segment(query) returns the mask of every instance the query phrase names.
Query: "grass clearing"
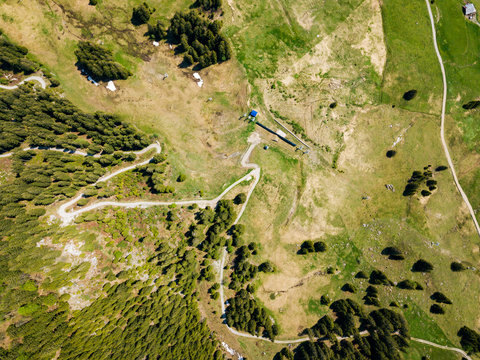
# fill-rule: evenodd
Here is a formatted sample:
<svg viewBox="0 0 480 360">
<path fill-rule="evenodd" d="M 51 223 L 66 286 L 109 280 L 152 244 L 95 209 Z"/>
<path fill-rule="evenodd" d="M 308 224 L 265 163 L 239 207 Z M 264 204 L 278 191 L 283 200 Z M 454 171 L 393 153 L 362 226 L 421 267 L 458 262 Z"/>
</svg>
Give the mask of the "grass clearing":
<svg viewBox="0 0 480 360">
<path fill-rule="evenodd" d="M 382 11 L 385 39 L 387 47 L 387 58 L 382 89 L 382 102 L 402 107 L 411 110 L 436 114 L 440 112 L 442 88 L 442 82 L 440 70 L 433 46 L 430 22 L 425 3 L 421 1 L 406 2 L 398 0 L 384 0 L 382 7 Z M 417 89 L 417 96 L 412 100 L 408 102 L 402 99 L 403 94 L 410 89 Z"/>
</svg>

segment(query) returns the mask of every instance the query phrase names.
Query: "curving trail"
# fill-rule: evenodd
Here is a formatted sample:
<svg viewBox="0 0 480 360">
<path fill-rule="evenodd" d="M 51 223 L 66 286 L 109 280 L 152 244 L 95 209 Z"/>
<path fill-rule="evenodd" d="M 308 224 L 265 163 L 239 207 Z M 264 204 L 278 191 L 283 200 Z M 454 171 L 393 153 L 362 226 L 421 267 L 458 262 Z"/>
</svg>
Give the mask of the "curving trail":
<svg viewBox="0 0 480 360">
<path fill-rule="evenodd" d="M 38 151 L 36 150 L 47 151 L 53 151 L 62 152 L 67 154 L 85 156 L 96 158 L 98 158 L 103 155 L 97 154 L 92 155 L 80 150 L 76 150 L 74 151 L 62 148 L 44 147 L 27 147 L 20 150 L 27 151 L 31 150 Z M 158 154 L 161 150 L 160 146 L 157 141 L 157 143 L 152 144 L 145 148 L 141 150 L 137 151 L 125 151 L 125 153 L 133 153 L 137 155 L 141 155 L 154 148 L 157 148 L 157 152 Z M 13 155 L 13 151 L 8 153 L 0 154 L 0 158 L 8 157 Z M 134 166 L 140 166 L 138 163 L 137 165 Z M 116 176 L 119 173 L 115 173 Z M 104 181 L 106 180 L 101 180 Z"/>
<path fill-rule="evenodd" d="M 39 82 L 42 88 L 45 89 L 46 87 L 46 83 L 44 79 L 42 77 L 38 76 L 29 76 L 23 80 L 17 85 L 8 86 L 4 85 L 0 85 L 0 89 L 11 90 L 13 90 L 19 87 L 19 85 L 21 85 L 29 81 L 35 81 Z"/>
<path fill-rule="evenodd" d="M 463 190 L 461 186 L 457 177 L 453 163 L 448 148 L 445 138 L 444 130 L 445 116 L 446 107 L 447 89 L 447 85 L 446 74 L 445 69 L 443 64 L 443 60 L 439 51 L 437 42 L 435 25 L 433 16 L 429 0 L 425 0 L 427 7 L 430 19 L 432 31 L 434 47 L 441 70 L 443 83 L 443 97 L 442 101 L 441 122 L 441 138 L 442 146 L 444 150 L 447 161 L 451 170 L 452 174 L 455 184 L 469 211 L 475 226 L 475 229 L 480 237 L 480 227 L 476 218 L 475 213 L 469 201 L 467 196 Z"/>
<path fill-rule="evenodd" d="M 449 347 L 441 345 L 425 340 L 411 337 L 410 340 L 428 345 L 438 348 L 442 349 L 456 352 L 460 354 L 464 358 L 468 360 L 473 360 L 466 352 L 461 349 L 452 347 Z"/>
<path fill-rule="evenodd" d="M 260 140 L 258 136 L 258 140 L 255 140 L 244 155 L 241 161 L 242 166 L 249 168 L 253 168 L 253 170 L 226 188 L 220 195 L 213 199 L 207 200 L 196 200 L 164 201 L 152 201 L 144 200 L 128 202 L 121 202 L 109 200 L 100 201 L 90 205 L 74 211 L 67 211 L 67 209 L 74 205 L 85 195 L 81 193 L 67 202 L 62 204 L 57 211 L 57 215 L 61 220 L 63 225 L 67 225 L 73 221 L 77 216 L 85 212 L 108 206 L 130 208 L 145 208 L 155 206 L 182 205 L 189 205 L 196 204 L 202 208 L 209 206 L 214 208 L 218 201 L 222 199 L 229 191 L 244 181 L 247 181 L 253 177 L 255 179 L 248 192 L 247 199 L 243 205 L 241 210 L 235 221 L 235 224 L 244 212 L 249 199 L 260 178 L 260 168 L 255 164 L 246 164 L 246 160 Z M 140 163 L 131 165 L 99 178 L 94 185 L 100 182 L 108 180 L 122 173 L 150 163 L 151 158 Z M 154 148 L 160 153 L 162 149 L 157 142 L 142 150 L 134 153 L 140 154 Z"/>
</svg>

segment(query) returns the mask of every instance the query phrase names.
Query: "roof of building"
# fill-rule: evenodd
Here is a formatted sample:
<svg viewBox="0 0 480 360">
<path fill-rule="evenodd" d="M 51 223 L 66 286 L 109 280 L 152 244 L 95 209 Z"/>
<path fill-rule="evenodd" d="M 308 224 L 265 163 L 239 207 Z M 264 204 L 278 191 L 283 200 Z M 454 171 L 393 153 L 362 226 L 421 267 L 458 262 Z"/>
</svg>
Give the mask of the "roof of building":
<svg viewBox="0 0 480 360">
<path fill-rule="evenodd" d="M 473 4 L 472 3 L 468 3 L 464 5 L 465 13 L 465 15 L 468 15 L 476 13 L 476 10 Z"/>
<path fill-rule="evenodd" d="M 256 117 L 258 113 L 257 111 L 253 110 L 252 110 L 250 114 L 251 116 Z"/>
</svg>

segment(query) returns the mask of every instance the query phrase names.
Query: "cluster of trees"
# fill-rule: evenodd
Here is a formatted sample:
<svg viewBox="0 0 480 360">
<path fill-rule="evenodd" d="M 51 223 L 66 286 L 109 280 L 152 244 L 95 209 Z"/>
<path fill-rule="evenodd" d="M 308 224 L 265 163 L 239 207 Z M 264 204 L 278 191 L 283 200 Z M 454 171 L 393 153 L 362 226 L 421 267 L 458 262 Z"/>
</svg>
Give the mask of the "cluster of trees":
<svg viewBox="0 0 480 360">
<path fill-rule="evenodd" d="M 219 20 L 210 21 L 201 16 L 198 11 L 193 10 L 189 12 L 177 12 L 173 17 L 168 31 L 175 42 L 179 45 L 176 50 L 181 53 L 184 53 L 184 61 L 188 65 L 197 63 L 202 68 L 231 59 L 232 52 L 229 44 L 225 36 L 220 33 L 223 23 Z"/>
<path fill-rule="evenodd" d="M 464 325 L 458 332 L 457 334 L 461 339 L 460 338 L 460 343 L 463 349 L 468 352 L 471 353 L 476 353 L 480 352 L 480 334 Z"/>
<path fill-rule="evenodd" d="M 10 41 L 3 35 L 0 29 L 0 70 L 11 71 L 15 73 L 22 73 L 29 74 L 38 70 L 39 64 L 31 60 L 26 57 L 28 53 L 28 49 L 22 46 L 16 45 Z"/>
<path fill-rule="evenodd" d="M 7 320 L 8 331 L 0 330 L 0 337 L 10 339 L 9 347 L 0 347 L 1 359 L 121 359 L 151 358 L 219 360 L 224 358 L 217 341 L 202 319 L 197 306 L 196 280 L 199 275 L 195 249 L 188 249 L 184 239 L 177 241 L 176 232 L 164 237 L 158 235 L 159 220 L 180 222 L 173 209 L 164 210 L 148 228 L 143 227 L 151 217 L 141 216 L 142 226 L 134 226 L 131 217 L 122 210 L 111 211 L 109 218 L 95 217 L 96 221 L 90 229 L 103 223 L 102 234 L 110 234 L 112 238 L 120 237 L 132 243 L 151 242 L 144 248 L 147 258 L 141 269 L 155 275 L 146 281 L 139 280 L 137 269 L 133 268 L 121 270 L 115 266 L 107 267 L 108 275 L 95 277 L 94 283 L 104 285 L 97 299 L 92 296 L 90 304 L 77 311 L 71 311 L 68 302 L 69 294 L 57 295 L 59 288 L 71 286 L 71 281 L 83 279 L 88 269 L 88 261 L 73 267 L 59 260 L 60 252 L 38 243 L 46 238 L 63 243 L 70 235 L 53 223 L 49 224 L 42 218 L 46 213 L 44 206 L 54 200 L 73 196 L 79 188 L 95 182 L 105 171 L 106 166 L 136 159 L 133 154 L 122 154 L 114 150 L 131 150 L 143 147 L 143 135 L 113 117 L 103 114 L 90 115 L 82 113 L 67 101 L 42 91 L 33 92 L 27 85 L 17 90 L 0 93 L 0 122 L 2 137 L 19 138 L 2 150 L 11 150 L 26 141 L 31 145 L 39 143 L 34 139 L 44 139 L 47 145 L 72 146 L 88 149 L 94 144 L 96 152 L 103 151 L 105 155 L 97 158 L 47 150 L 14 152 L 9 169 L 13 176 L 5 179 L 0 186 L 0 319 Z M 92 197 L 98 190 L 92 186 L 87 192 Z M 162 159 L 155 158 L 156 165 L 161 165 Z M 128 210 L 142 214 L 147 210 Z M 143 231 L 142 236 L 131 237 Z M 116 254 L 123 255 L 117 248 Z"/>
<path fill-rule="evenodd" d="M 86 71 L 88 75 L 95 79 L 104 81 L 122 79 L 126 79 L 132 75 L 130 71 L 114 60 L 113 55 L 111 51 L 99 45 L 97 45 L 87 41 L 80 41 L 78 44 L 78 48 L 74 51 L 77 58 L 77 63 L 78 67 Z"/>
<path fill-rule="evenodd" d="M 366 305 L 371 305 L 375 306 L 380 307 L 380 302 L 378 298 L 378 290 L 373 286 L 369 285 L 366 289 L 366 294 L 363 298 L 365 306 Z"/>
<path fill-rule="evenodd" d="M 41 90 L 34 90 L 26 84 L 15 90 L 0 92 L 0 131 L 2 135 L 0 142 L 0 153 L 7 152 L 25 143 L 33 147 L 60 147 L 68 150 L 85 149 L 92 154 L 102 151 L 110 153 L 116 150 L 140 150 L 149 144 L 148 138 L 137 131 L 130 125 L 121 121 L 118 117 L 102 113 L 88 114 L 81 111 L 67 100 Z"/>
<path fill-rule="evenodd" d="M 228 287 L 237 291 L 241 289 L 245 283 L 250 282 L 256 275 L 258 271 L 258 267 L 248 262 L 247 260 L 254 251 L 256 251 L 256 247 L 254 243 L 250 243 L 249 246 L 243 245 L 238 248 L 236 252 L 236 257 L 234 262 L 233 271 L 231 275 L 231 281 Z"/>
<path fill-rule="evenodd" d="M 162 275 L 156 281 L 155 288 L 151 283 L 129 278 L 128 272 L 121 271 L 103 286 L 105 296 L 101 296 L 90 305 L 74 313 L 69 312 L 68 304 L 55 296 L 39 297 L 37 303 L 42 305 L 44 309 L 23 321 L 11 325 L 7 331 L 10 338 L 23 340 L 13 342 L 10 350 L 0 348 L 0 358 L 7 360 L 19 359 L 18 357 L 71 359 L 130 358 L 152 358 L 220 360 L 224 358 L 218 347 L 218 343 L 202 319 L 198 310 L 195 289 L 195 255 L 180 245 L 176 251 L 169 246 L 160 246 L 149 261 L 155 261 Z M 21 291 L 26 301 L 30 301 L 35 293 L 32 286 L 25 282 L 29 291 Z M 173 277 L 175 281 L 168 284 L 166 280 Z M 48 310 L 47 306 L 51 306 L 54 310 Z"/>
<path fill-rule="evenodd" d="M 222 8 L 222 0 L 196 0 L 196 3 L 195 1 L 194 6 L 199 7 L 206 11 L 216 11 Z"/>
<path fill-rule="evenodd" d="M 302 342 L 293 352 L 284 348 L 274 359 L 312 360 L 317 359 L 335 360 L 340 359 L 401 359 L 400 353 L 408 346 L 408 329 L 405 320 L 401 314 L 389 309 L 374 310 L 367 315 L 364 309 L 351 299 L 341 299 L 332 303 L 330 307 L 335 314 L 335 321 L 328 315 L 323 316 L 313 327 L 305 331 L 312 339 L 317 337 L 317 341 Z M 367 330 L 367 335 L 363 336 L 361 332 Z M 337 337 L 352 337 L 349 339 L 341 339 Z M 329 345 L 324 341 L 329 339 Z"/>
<path fill-rule="evenodd" d="M 166 161 L 166 154 L 157 154 L 151 159 L 150 163 L 136 169 L 140 173 L 147 178 L 147 183 L 149 186 L 152 193 L 156 194 L 171 193 L 175 193 L 175 187 L 171 185 L 166 185 L 166 169 L 168 164 Z"/>
<path fill-rule="evenodd" d="M 233 238 L 226 238 L 222 235 L 226 230 L 230 228 L 235 219 L 235 211 L 233 203 L 231 200 L 219 200 L 214 211 L 208 207 L 197 214 L 198 224 L 203 226 L 195 226 L 193 232 L 190 230 L 187 235 L 190 237 L 190 243 L 196 244 L 199 249 L 207 253 L 208 256 L 212 258 L 218 258 L 220 248 L 224 246 L 231 248 L 233 244 Z M 205 235 L 203 235 L 203 230 L 207 225 L 208 227 Z"/>
<path fill-rule="evenodd" d="M 412 175 L 408 181 L 403 193 L 403 196 L 411 196 L 416 194 L 423 183 L 428 187 L 428 190 L 424 189 L 420 192 L 422 196 L 429 196 L 432 191 L 436 189 L 437 182 L 431 178 L 433 174 L 431 170 L 431 165 L 429 165 L 424 167 L 424 171 L 413 171 Z M 440 171 L 439 169 L 435 171 Z"/>
<path fill-rule="evenodd" d="M 311 240 L 307 240 L 302 243 L 300 248 L 297 253 L 298 254 L 307 254 L 313 252 L 324 252 L 327 250 L 327 246 L 325 242 L 321 241 L 318 241 L 314 242 Z"/>
<path fill-rule="evenodd" d="M 167 33 L 166 26 L 161 20 L 157 20 L 156 23 L 152 24 L 148 23 L 148 28 L 147 35 L 152 39 L 159 41 L 167 36 Z"/>
<path fill-rule="evenodd" d="M 264 336 L 273 340 L 278 333 L 278 328 L 276 324 L 274 324 L 264 308 L 255 301 L 246 290 L 242 289 L 236 294 L 235 297 L 228 300 L 228 306 L 226 309 L 226 319 L 228 326 L 233 327 L 241 331 L 245 331 L 253 335 Z"/>
<path fill-rule="evenodd" d="M 157 10 L 154 8 L 150 8 L 150 6 L 145 2 L 144 2 L 138 6 L 133 8 L 131 20 L 132 24 L 136 26 L 147 23 L 149 21 L 151 14 L 152 14 Z"/>
</svg>

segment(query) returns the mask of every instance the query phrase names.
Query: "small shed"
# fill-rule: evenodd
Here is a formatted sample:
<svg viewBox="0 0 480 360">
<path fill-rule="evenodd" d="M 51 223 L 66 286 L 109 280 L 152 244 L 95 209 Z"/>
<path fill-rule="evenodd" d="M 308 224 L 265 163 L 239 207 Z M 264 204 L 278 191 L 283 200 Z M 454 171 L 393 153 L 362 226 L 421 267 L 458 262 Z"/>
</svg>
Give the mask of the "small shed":
<svg viewBox="0 0 480 360">
<path fill-rule="evenodd" d="M 469 19 L 471 20 L 475 18 L 476 16 L 476 10 L 474 4 L 470 3 L 466 3 L 463 7 L 463 11 L 465 16 Z"/>
<path fill-rule="evenodd" d="M 252 110 L 249 115 L 255 118 L 258 114 L 259 113 L 255 110 Z"/>
</svg>

